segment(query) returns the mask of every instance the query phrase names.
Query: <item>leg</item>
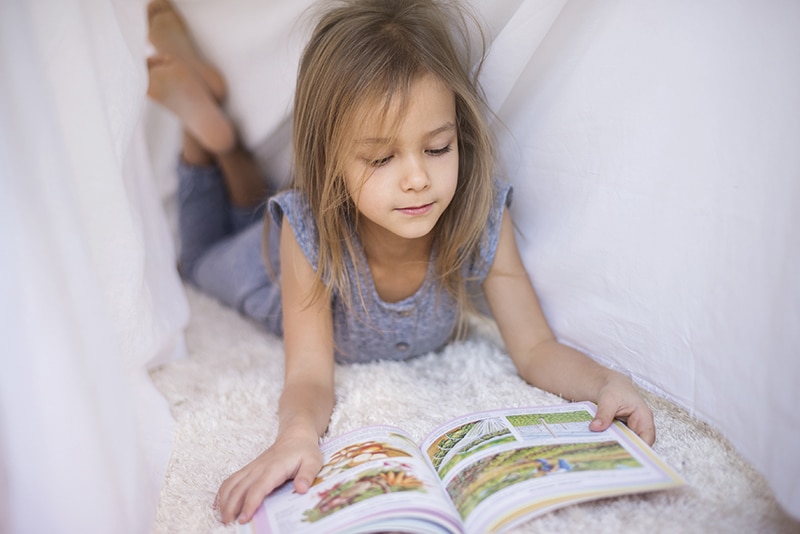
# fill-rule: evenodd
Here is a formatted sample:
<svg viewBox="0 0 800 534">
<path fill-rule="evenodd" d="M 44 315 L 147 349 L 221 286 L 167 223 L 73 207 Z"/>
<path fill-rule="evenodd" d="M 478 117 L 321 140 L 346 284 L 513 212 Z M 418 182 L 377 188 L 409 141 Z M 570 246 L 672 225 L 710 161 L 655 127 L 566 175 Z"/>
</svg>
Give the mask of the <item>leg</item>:
<svg viewBox="0 0 800 534">
<path fill-rule="evenodd" d="M 201 82 L 179 62 L 170 58 L 157 56 L 148 60 L 150 76 L 149 96 L 169 109 L 181 120 L 184 126 L 182 154 L 179 169 L 179 225 L 181 236 L 181 270 L 189 279 L 193 278 L 194 264 L 213 245 L 256 220 L 252 208 L 258 204 L 252 201 L 245 203 L 238 198 L 232 203 L 226 188 L 227 184 L 260 184 L 261 192 L 266 187 L 254 160 L 238 143 L 229 148 L 225 138 L 226 132 L 235 139 L 233 126 Z M 238 196 L 244 195 L 239 187 Z"/>
<path fill-rule="evenodd" d="M 282 335 L 282 314 L 278 266 L 276 261 L 272 261 L 269 269 L 265 263 L 261 245 L 262 241 L 263 223 L 259 221 L 240 232 L 218 242 L 195 263 L 193 282 L 202 290 L 246 316 L 259 322 L 271 332 L 278 335 Z"/>
<path fill-rule="evenodd" d="M 268 195 L 267 183 L 262 175 L 254 156 L 238 142 L 232 151 L 216 155 L 216 162 L 222 170 L 227 190 L 232 204 L 240 208 L 252 208 L 263 203 Z"/>
<path fill-rule="evenodd" d="M 212 154 L 222 168 L 231 202 L 239 207 L 251 207 L 263 201 L 266 196 L 266 184 L 253 157 L 240 143 L 233 124 L 226 117 L 220 106 L 226 95 L 226 84 L 220 72 L 204 60 L 195 45 L 183 19 L 168 0 L 152 0 L 148 5 L 149 38 L 160 55 L 149 61 L 151 83 L 147 94 L 178 115 L 188 133 L 184 135 L 183 157 L 188 163 L 196 165 L 211 163 Z"/>
<path fill-rule="evenodd" d="M 148 58 L 148 69 L 149 75 L 148 96 L 152 99 L 168 109 L 180 119 L 184 128 L 197 142 L 195 146 L 213 154 L 225 153 L 232 150 L 236 143 L 236 134 L 232 123 L 219 106 L 213 94 L 184 64 L 170 56 L 159 55 Z"/>
<path fill-rule="evenodd" d="M 230 207 L 219 168 L 213 165 L 205 166 L 191 165 L 181 160 L 178 165 L 178 226 L 180 238 L 179 271 L 187 279 L 195 283 L 195 268 L 198 261 L 219 242 L 230 236 L 233 232 L 230 214 Z"/>
<path fill-rule="evenodd" d="M 182 243 L 180 257 L 181 274 L 203 291 L 262 324 L 270 331 L 278 335 L 282 335 L 282 321 L 277 253 L 278 240 L 277 227 L 272 224 L 269 250 L 270 266 L 266 265 L 262 244 L 263 220 L 252 210 L 246 211 L 229 205 L 219 167 L 213 166 L 189 166 L 182 162 L 179 166 L 179 199 L 181 207 L 179 215 L 179 227 Z M 244 229 L 236 227 L 246 224 Z"/>
<path fill-rule="evenodd" d="M 220 149 L 229 154 L 221 157 L 223 161 L 247 160 L 246 155 L 239 147 L 229 149 L 225 140 L 219 134 L 227 131 L 234 137 L 233 125 L 221 111 L 206 88 L 180 63 L 170 58 L 157 56 L 148 60 L 150 76 L 148 95 L 172 111 L 184 124 L 183 145 L 179 173 L 179 226 L 181 234 L 181 269 L 190 279 L 194 263 L 213 244 L 241 228 L 243 224 L 234 224 L 234 218 L 241 219 L 245 217 L 233 212 L 230 200 L 224 185 L 229 182 L 237 183 L 239 169 L 234 165 L 228 165 L 229 176 L 225 177 L 216 164 L 216 152 Z M 256 165 L 242 166 L 247 172 L 242 181 L 254 182 L 260 178 Z M 242 203 L 234 202 L 232 206 L 237 207 Z"/>
<path fill-rule="evenodd" d="M 180 268 L 182 275 L 204 291 L 262 323 L 272 332 L 281 333 L 279 286 L 270 276 L 264 262 L 261 243 L 261 217 L 257 212 L 265 199 L 267 187 L 254 158 L 238 141 L 235 128 L 220 106 L 225 94 L 224 80 L 217 70 L 203 61 L 195 50 L 182 19 L 166 0 L 153 0 L 149 7 L 151 41 L 155 44 L 159 54 L 148 60 L 150 79 L 148 95 L 179 117 L 184 128 L 179 177 L 179 227 L 181 238 Z"/>
<path fill-rule="evenodd" d="M 183 63 L 201 79 L 218 101 L 223 101 L 226 93 L 226 85 L 223 77 L 218 70 L 204 60 L 197 48 L 180 13 L 176 10 L 169 0 L 152 0 L 148 5 L 148 38 L 159 54 L 173 57 Z"/>
</svg>

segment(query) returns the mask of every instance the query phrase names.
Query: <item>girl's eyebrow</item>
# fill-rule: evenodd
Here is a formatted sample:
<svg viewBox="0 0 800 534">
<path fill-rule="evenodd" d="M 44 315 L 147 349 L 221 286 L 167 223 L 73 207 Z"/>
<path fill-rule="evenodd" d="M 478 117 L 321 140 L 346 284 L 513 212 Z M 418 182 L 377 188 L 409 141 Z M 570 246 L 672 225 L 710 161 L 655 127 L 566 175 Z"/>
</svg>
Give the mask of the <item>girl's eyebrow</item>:
<svg viewBox="0 0 800 534">
<path fill-rule="evenodd" d="M 455 123 L 449 121 L 424 135 L 426 139 L 432 138 L 441 133 L 455 129 Z M 371 137 L 357 140 L 356 144 L 387 144 L 391 142 L 391 138 L 379 137 Z"/>
</svg>

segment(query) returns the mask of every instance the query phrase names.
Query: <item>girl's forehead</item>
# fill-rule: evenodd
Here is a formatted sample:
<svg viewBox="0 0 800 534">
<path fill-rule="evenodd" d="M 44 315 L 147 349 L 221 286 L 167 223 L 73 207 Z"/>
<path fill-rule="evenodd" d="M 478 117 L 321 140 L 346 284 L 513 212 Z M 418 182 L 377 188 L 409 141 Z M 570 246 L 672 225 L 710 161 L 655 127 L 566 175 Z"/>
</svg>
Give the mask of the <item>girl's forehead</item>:
<svg viewBox="0 0 800 534">
<path fill-rule="evenodd" d="M 415 79 L 406 90 L 395 92 L 390 98 L 384 93 L 372 94 L 361 100 L 353 107 L 351 115 L 350 126 L 347 133 L 354 139 L 387 139 L 394 136 L 406 118 L 411 114 L 413 105 L 432 99 L 450 103 L 454 103 L 454 92 L 437 78 L 431 75 L 424 75 Z"/>
<path fill-rule="evenodd" d="M 358 109 L 354 110 L 351 126 L 346 133 L 354 143 L 364 139 L 386 139 L 392 137 L 396 132 L 402 122 L 403 114 L 400 110 L 400 105 L 392 102 L 387 105 L 380 104 L 368 105 L 364 104 L 360 105 Z"/>
</svg>

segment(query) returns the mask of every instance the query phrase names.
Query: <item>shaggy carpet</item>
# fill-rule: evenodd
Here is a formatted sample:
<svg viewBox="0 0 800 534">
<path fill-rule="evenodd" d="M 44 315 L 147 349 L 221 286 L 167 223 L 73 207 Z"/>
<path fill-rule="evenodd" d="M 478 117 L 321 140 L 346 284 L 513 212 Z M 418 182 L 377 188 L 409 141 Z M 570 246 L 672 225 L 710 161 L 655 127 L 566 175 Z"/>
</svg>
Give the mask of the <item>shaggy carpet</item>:
<svg viewBox="0 0 800 534">
<path fill-rule="evenodd" d="M 211 505 L 220 482 L 271 444 L 277 432 L 276 408 L 282 384 L 283 363 L 282 342 L 235 312 L 187 286 L 192 316 L 186 335 L 189 357 L 156 369 L 151 373 L 157 387 L 168 400 L 176 425 L 172 454 L 163 486 L 154 531 L 158 533 L 234 533 L 234 527 L 222 525 Z M 800 524 L 783 513 L 762 477 L 747 464 L 718 432 L 670 402 L 645 392 L 646 397 L 655 414 L 658 436 L 654 450 L 686 479 L 688 485 L 678 489 L 639 495 L 619 497 L 570 506 L 533 519 L 512 531 L 521 533 L 553 533 L 586 531 L 597 533 L 715 532 L 720 533 L 799 533 Z M 337 403 L 328 429 L 331 437 L 371 424 L 391 424 L 407 429 L 417 440 L 442 421 L 473 411 L 495 408 L 559 403 L 562 399 L 525 384 L 517 375 L 509 358 L 503 353 L 491 328 L 482 327 L 468 340 L 452 344 L 441 353 L 431 354 L 406 362 L 378 362 L 364 365 L 336 366 Z"/>
</svg>

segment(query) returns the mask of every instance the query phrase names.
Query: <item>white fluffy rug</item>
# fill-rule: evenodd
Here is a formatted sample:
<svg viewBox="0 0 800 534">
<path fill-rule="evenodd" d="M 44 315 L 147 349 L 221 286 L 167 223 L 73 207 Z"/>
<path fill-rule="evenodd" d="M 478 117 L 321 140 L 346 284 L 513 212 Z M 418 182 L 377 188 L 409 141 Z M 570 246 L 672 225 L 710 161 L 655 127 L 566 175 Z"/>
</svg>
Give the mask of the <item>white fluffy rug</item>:
<svg viewBox="0 0 800 534">
<path fill-rule="evenodd" d="M 219 483 L 271 443 L 277 431 L 276 407 L 282 384 L 283 359 L 281 341 L 217 302 L 187 287 L 193 317 L 186 334 L 190 357 L 153 371 L 153 380 L 169 402 L 176 424 L 173 451 L 162 491 L 155 529 L 157 533 L 227 533 L 235 530 L 220 523 L 211 505 Z M 655 413 L 658 436 L 654 449 L 689 482 L 687 487 L 672 491 L 617 498 L 571 506 L 530 521 L 514 532 L 536 533 L 587 532 L 601 533 L 714 532 L 800 533 L 800 524 L 785 516 L 763 480 L 717 432 L 661 398 L 646 396 Z M 336 368 L 337 402 L 328 431 L 332 437 L 368 424 L 392 424 L 408 429 L 418 439 L 442 421 L 468 412 L 493 408 L 557 403 L 561 399 L 525 384 L 517 375 L 508 357 L 493 343 L 490 330 L 467 341 L 453 344 L 440 354 L 432 354 L 404 363 L 385 362 Z"/>
</svg>

